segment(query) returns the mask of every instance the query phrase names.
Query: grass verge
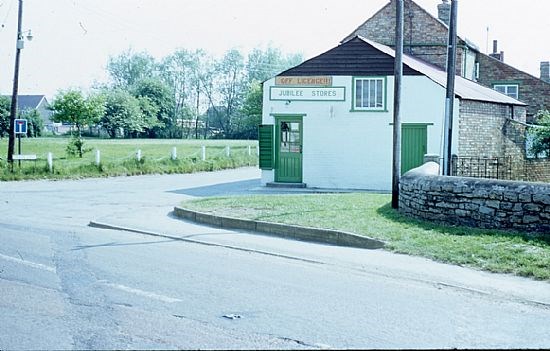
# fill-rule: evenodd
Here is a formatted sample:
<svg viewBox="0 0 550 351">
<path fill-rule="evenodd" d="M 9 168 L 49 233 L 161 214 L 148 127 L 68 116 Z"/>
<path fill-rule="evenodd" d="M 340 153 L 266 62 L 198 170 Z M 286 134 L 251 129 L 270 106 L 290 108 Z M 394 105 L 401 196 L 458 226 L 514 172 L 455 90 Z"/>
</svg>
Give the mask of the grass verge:
<svg viewBox="0 0 550 351">
<path fill-rule="evenodd" d="M 68 143 L 68 138 L 34 138 L 22 140 L 23 154 L 34 154 L 38 157 L 37 161 L 23 161 L 20 166 L 15 160 L 13 173 L 6 161 L 7 138 L 0 154 L 0 181 L 35 179 L 61 179 L 148 174 L 179 173 L 189 173 L 201 171 L 210 171 L 247 166 L 257 166 L 256 141 L 222 140 L 130 139 L 86 139 L 84 145 L 89 151 L 84 154 L 83 158 L 67 156 L 65 149 Z M 53 155 L 53 169 L 51 173 L 47 163 L 47 155 L 50 151 Z M 95 150 L 99 150 L 101 161 L 99 167 L 95 163 Z M 171 151 L 174 146 L 177 151 L 177 159 L 171 160 Z M 135 156 L 138 149 L 142 151 L 142 159 L 138 162 Z M 206 146 L 206 160 L 202 160 L 202 145 Z M 231 147 L 230 157 L 226 155 L 226 145 Z M 248 155 L 248 145 L 251 145 L 251 156 Z"/>
<path fill-rule="evenodd" d="M 206 198 L 182 202 L 183 207 L 225 216 L 330 229 L 342 230 L 382 240 L 387 243 L 386 248 L 394 252 L 420 256 L 443 262 L 500 273 L 510 273 L 542 280 L 550 280 L 550 236 L 533 235 L 495 230 L 486 230 L 463 227 L 449 227 L 409 218 L 402 215 L 391 208 L 389 195 L 361 193 L 346 194 L 271 195 Z"/>
</svg>

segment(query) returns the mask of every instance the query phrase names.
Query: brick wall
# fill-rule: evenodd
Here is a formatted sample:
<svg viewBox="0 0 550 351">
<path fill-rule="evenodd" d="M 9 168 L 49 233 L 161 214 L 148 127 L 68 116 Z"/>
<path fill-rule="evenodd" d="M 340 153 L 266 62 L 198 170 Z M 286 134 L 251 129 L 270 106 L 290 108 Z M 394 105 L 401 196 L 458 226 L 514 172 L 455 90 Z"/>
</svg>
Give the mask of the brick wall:
<svg viewBox="0 0 550 351">
<path fill-rule="evenodd" d="M 447 59 L 448 28 L 425 10 L 412 1 L 405 0 L 404 5 L 404 52 L 420 58 L 445 70 Z M 395 1 L 392 1 L 359 27 L 344 40 L 349 39 L 356 35 L 360 35 L 376 42 L 393 47 L 395 43 L 395 16 L 396 10 Z M 464 51 L 463 47 L 465 43 L 460 39 L 458 40 L 457 61 L 457 75 L 462 75 L 463 59 Z"/>
<path fill-rule="evenodd" d="M 521 179 L 523 179 L 523 166 L 525 142 L 525 127 L 518 123 L 514 123 L 506 118 L 514 115 L 514 119 L 521 122 L 525 122 L 525 108 L 516 106 L 515 107 L 499 104 L 477 101 L 465 100 L 461 100 L 459 120 L 458 147 L 458 155 L 465 157 L 498 157 L 511 156 L 515 174 Z"/>
<path fill-rule="evenodd" d="M 538 111 L 542 109 L 546 109 L 550 110 L 550 84 L 506 64 L 498 60 L 483 54 L 477 54 L 477 60 L 479 63 L 479 77 L 478 82 L 483 85 L 490 87 L 496 82 L 507 82 L 512 83 L 517 82 L 519 85 L 519 100 L 529 105 L 527 108 L 528 122 L 532 122 L 532 116 Z"/>
<path fill-rule="evenodd" d="M 430 162 L 405 174 L 400 181 L 399 210 L 403 213 L 412 217 L 448 224 L 483 228 L 508 229 L 531 232 L 539 232 L 550 237 L 550 184 L 482 179 L 476 178 L 450 177 L 438 176 L 438 164 Z"/>
<path fill-rule="evenodd" d="M 525 180 L 529 181 L 546 182 L 550 183 L 550 159 L 546 158 L 544 159 L 527 159 L 525 162 L 525 168 L 524 172 L 525 176 Z"/>
</svg>

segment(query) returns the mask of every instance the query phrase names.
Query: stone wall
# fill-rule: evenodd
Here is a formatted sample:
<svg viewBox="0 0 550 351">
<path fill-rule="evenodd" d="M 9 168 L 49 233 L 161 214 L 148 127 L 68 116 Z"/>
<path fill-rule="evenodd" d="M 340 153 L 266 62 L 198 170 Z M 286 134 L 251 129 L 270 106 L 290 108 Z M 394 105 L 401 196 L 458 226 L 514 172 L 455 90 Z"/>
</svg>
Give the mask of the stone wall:
<svg viewBox="0 0 550 351">
<path fill-rule="evenodd" d="M 476 178 L 452 177 L 439 176 L 439 165 L 433 162 L 429 162 L 408 172 L 401 178 L 400 185 L 399 208 L 401 212 L 412 217 L 454 225 L 463 225 L 472 227 L 513 230 L 544 233 L 550 237 L 550 184 L 482 179 Z"/>
</svg>

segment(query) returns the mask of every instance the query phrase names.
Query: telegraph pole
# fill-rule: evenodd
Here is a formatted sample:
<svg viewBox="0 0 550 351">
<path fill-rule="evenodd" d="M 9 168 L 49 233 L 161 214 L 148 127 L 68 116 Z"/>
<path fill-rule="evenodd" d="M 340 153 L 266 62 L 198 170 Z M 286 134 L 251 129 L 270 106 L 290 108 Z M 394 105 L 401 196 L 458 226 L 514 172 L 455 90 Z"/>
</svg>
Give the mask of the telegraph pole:
<svg viewBox="0 0 550 351">
<path fill-rule="evenodd" d="M 447 176 L 451 175 L 452 139 L 453 118 L 454 106 L 454 99 L 456 68 L 457 27 L 457 16 L 458 0 L 451 0 L 451 14 L 449 30 L 447 65 L 447 80 L 444 129 L 443 174 Z"/>
<path fill-rule="evenodd" d="M 14 75 L 12 97 L 11 102 L 10 119 L 9 136 L 8 149 L 8 153 L 7 158 L 9 163 L 13 166 L 13 157 L 15 146 L 15 120 L 17 116 L 18 88 L 19 69 L 20 61 L 20 52 L 23 47 L 22 26 L 23 0 L 19 0 L 18 16 L 17 39 L 15 61 Z"/>
<path fill-rule="evenodd" d="M 399 185 L 401 169 L 401 122 L 400 109 L 401 89 L 403 73 L 403 42 L 404 20 L 404 16 L 403 12 L 404 4 L 403 0 L 396 0 L 396 20 L 395 43 L 394 77 L 394 103 L 393 126 L 393 153 L 392 176 L 392 208 L 397 209 L 399 206 Z"/>
</svg>

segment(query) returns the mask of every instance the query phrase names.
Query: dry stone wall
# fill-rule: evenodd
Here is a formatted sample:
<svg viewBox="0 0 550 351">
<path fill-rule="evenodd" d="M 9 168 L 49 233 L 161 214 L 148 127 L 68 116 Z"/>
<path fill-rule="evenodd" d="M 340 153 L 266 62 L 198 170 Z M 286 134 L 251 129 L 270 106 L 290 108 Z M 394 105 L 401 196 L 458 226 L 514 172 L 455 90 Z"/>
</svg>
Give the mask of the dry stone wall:
<svg viewBox="0 0 550 351">
<path fill-rule="evenodd" d="M 401 178 L 400 185 L 399 207 L 401 212 L 412 217 L 450 224 L 484 228 L 507 229 L 530 232 L 538 232 L 550 236 L 550 184 L 540 183 L 494 180 L 475 178 L 453 177 L 439 176 L 439 164 L 429 161 L 422 166 L 408 172 Z"/>
</svg>

